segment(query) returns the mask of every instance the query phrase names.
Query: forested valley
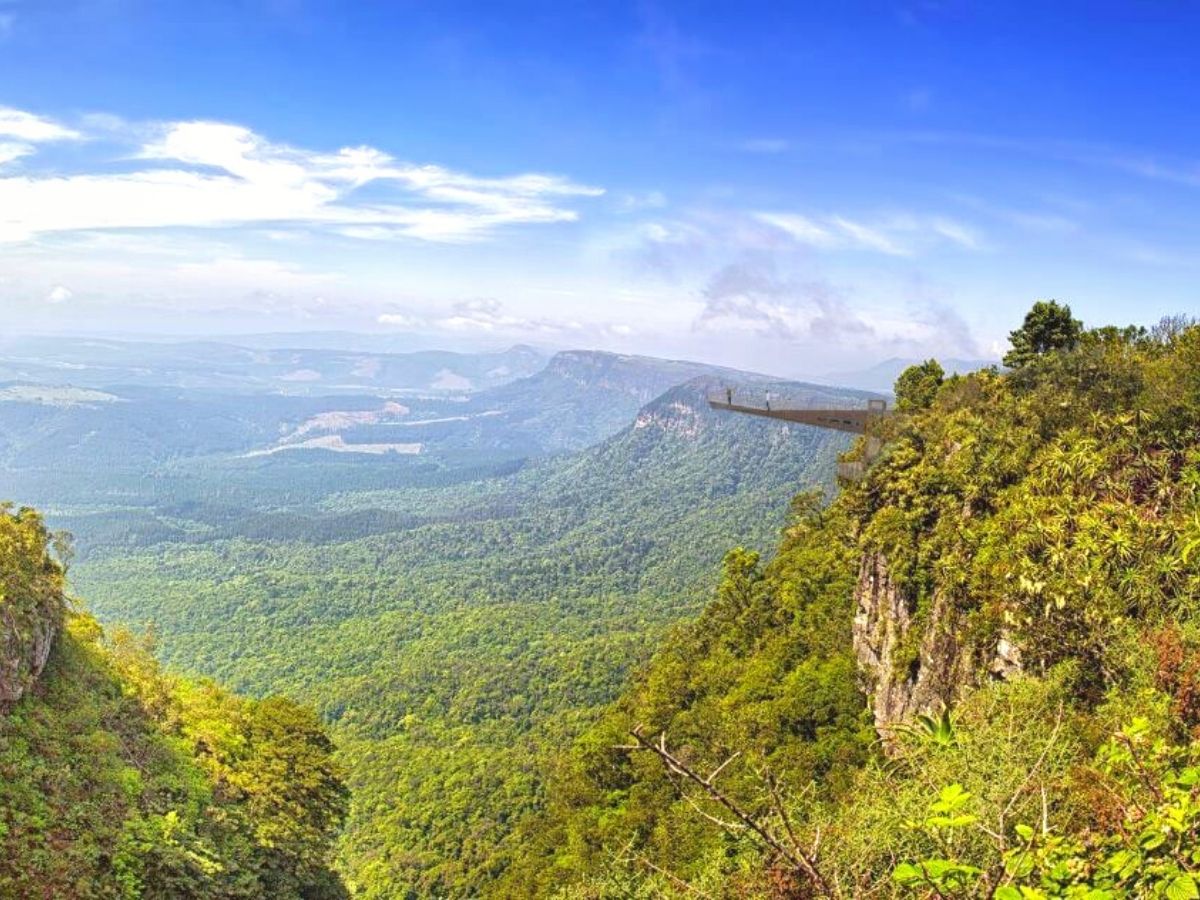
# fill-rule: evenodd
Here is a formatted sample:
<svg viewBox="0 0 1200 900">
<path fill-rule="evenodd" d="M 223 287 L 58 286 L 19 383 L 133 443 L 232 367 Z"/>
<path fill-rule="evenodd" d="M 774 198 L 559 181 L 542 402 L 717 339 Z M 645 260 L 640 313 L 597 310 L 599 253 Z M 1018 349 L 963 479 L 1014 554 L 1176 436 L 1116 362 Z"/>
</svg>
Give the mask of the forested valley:
<svg viewBox="0 0 1200 900">
<path fill-rule="evenodd" d="M 875 421 L 870 439 L 711 409 L 706 398 L 728 388 L 806 405 L 864 407 L 870 395 L 674 363 L 576 353 L 477 391 L 399 388 L 373 396 L 350 391 L 333 406 L 312 390 L 218 399 L 210 388 L 11 385 L 0 414 L 57 446 L 55 463 L 37 469 L 9 437 L 5 471 L 53 527 L 75 531 L 75 549 L 55 551 L 37 513 L 11 511 L 6 612 L 18 596 L 65 622 L 42 672 L 4 714 L 6 885 L 32 871 L 121 883 L 111 896 L 219 896 L 506 897 L 906 897 L 1200 897 L 1200 325 L 1176 316 L 1151 329 L 1084 326 L 1062 303 L 1038 302 L 1014 331 L 1003 365 L 951 376 L 934 360 L 909 367 L 895 384 L 895 413 Z M 127 424 L 103 479 L 88 474 L 93 428 L 112 408 Z M 301 764 L 314 775 L 283 812 L 272 776 Z M 169 449 L 145 436 L 142 410 L 176 423 Z M 87 757 L 64 776 L 44 761 L 52 751 Z M 76 830 L 63 830 L 69 797 L 84 795 Z M 199 440 L 196 409 L 222 425 Z M 62 597 L 66 564 L 77 603 Z"/>
<path fill-rule="evenodd" d="M 0 413 L 11 424 L 8 478 L 76 536 L 72 586 L 101 619 L 150 634 L 158 656 L 171 668 L 209 677 L 254 696 L 277 691 L 312 705 L 331 729 L 354 797 L 338 863 L 350 885 L 386 897 L 402 884 L 423 895 L 475 893 L 508 863 L 514 823 L 545 800 L 540 747 L 568 744 L 618 692 L 632 668 L 648 658 L 664 629 L 704 606 L 725 548 L 738 541 L 769 549 L 797 484 L 832 492 L 834 464 L 847 436 L 718 414 L 706 397 L 736 383 L 745 391 L 837 405 L 865 403 L 863 392 L 791 384 L 695 364 L 579 352 L 560 354 L 535 372 L 466 394 L 419 382 L 377 398 L 358 391 L 325 397 L 305 382 L 301 391 L 213 391 L 210 377 L 194 389 L 176 384 L 203 371 L 186 352 L 180 362 L 155 345 L 142 366 L 166 386 L 111 384 L 104 368 L 71 371 L 84 387 L 13 385 Z M 422 442 L 421 453 L 358 453 L 297 446 L 312 435 L 343 435 L 351 450 L 393 438 Z M 399 362 L 369 367 L 336 358 L 331 379 L 354 367 L 406 372 Z M 454 380 L 426 368 L 420 378 Z M 129 347 L 101 350 L 128 359 Z"/>
</svg>

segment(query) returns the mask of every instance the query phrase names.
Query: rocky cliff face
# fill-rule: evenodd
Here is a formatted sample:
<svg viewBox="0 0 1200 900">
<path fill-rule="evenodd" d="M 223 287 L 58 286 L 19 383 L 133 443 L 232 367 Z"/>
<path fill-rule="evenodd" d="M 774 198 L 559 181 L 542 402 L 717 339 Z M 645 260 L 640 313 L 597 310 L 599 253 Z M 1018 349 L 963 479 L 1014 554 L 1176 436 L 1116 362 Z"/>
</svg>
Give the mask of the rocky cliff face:
<svg viewBox="0 0 1200 900">
<path fill-rule="evenodd" d="M 914 616 L 915 604 L 898 588 L 890 574 L 885 556 L 878 551 L 864 554 L 855 590 L 856 612 L 853 628 L 854 647 L 865 691 L 869 694 L 876 728 L 884 742 L 890 740 L 896 726 L 921 713 L 935 712 L 954 703 L 962 690 L 989 676 L 1007 678 L 1021 671 L 1020 650 L 1005 634 L 993 646 L 979 647 L 964 638 L 959 612 L 945 595 L 935 595 L 927 613 L 918 621 Z"/>
<path fill-rule="evenodd" d="M 0 601 L 0 711 L 20 699 L 40 674 L 48 659 L 58 628 L 58 616 L 52 613 L 18 616 L 13 607 Z"/>
<path fill-rule="evenodd" d="M 0 712 L 23 696 L 44 667 L 65 614 L 65 569 L 60 560 L 69 553 L 69 540 L 50 534 L 37 511 L 27 508 L 14 510 L 10 504 L 0 503 Z"/>
</svg>

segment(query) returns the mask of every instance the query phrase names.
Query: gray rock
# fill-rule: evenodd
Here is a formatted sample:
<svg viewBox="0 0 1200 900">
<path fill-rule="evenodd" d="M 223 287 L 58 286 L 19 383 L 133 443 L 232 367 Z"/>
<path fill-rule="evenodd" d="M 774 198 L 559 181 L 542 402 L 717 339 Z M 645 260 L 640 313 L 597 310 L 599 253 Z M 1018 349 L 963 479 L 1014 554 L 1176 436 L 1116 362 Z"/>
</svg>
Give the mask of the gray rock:
<svg viewBox="0 0 1200 900">
<path fill-rule="evenodd" d="M 942 593 L 935 594 L 926 614 L 917 619 L 915 601 L 905 596 L 892 579 L 885 556 L 877 550 L 863 555 L 855 591 L 856 613 L 853 625 L 853 642 L 863 689 L 869 696 L 876 729 L 886 744 L 893 740 L 896 727 L 923 713 L 935 713 L 953 704 L 965 689 L 977 683 L 985 672 L 999 678 L 1010 678 L 1021 672 L 1021 651 L 1008 633 L 1003 634 L 993 649 L 974 646 L 964 637 L 960 613 L 956 605 Z"/>
<path fill-rule="evenodd" d="M 60 617 L 57 611 L 18 619 L 10 608 L 0 609 L 0 711 L 19 700 L 39 676 L 49 657 L 57 631 Z"/>
</svg>

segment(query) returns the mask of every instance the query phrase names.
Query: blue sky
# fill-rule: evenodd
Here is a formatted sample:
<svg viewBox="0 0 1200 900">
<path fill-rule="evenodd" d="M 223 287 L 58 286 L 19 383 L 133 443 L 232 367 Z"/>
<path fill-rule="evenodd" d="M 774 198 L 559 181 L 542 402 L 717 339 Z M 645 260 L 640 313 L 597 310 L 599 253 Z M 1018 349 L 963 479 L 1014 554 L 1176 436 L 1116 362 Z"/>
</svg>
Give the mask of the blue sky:
<svg viewBox="0 0 1200 900">
<path fill-rule="evenodd" d="M 416 331 L 450 347 L 522 341 L 690 356 L 792 374 L 851 368 L 893 355 L 992 356 L 1033 299 L 1057 296 L 1089 322 L 1150 322 L 1169 312 L 1200 312 L 1194 278 L 1200 261 L 1200 6 L 1192 3 L 527 3 L 103 0 L 0 0 L 0 327 L 191 333 L 337 328 Z"/>
</svg>

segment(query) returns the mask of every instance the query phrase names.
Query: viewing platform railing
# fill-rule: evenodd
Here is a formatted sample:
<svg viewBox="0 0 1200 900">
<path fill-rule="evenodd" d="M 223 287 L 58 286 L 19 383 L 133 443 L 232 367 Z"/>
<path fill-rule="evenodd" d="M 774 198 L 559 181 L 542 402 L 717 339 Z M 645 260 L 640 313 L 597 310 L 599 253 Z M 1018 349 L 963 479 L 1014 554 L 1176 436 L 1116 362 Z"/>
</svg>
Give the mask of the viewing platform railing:
<svg viewBox="0 0 1200 900">
<path fill-rule="evenodd" d="M 866 444 L 861 450 L 861 458 L 838 461 L 837 478 L 848 481 L 857 481 L 864 477 L 868 468 L 882 450 L 882 443 L 879 437 L 868 433 L 871 424 L 892 413 L 884 399 L 869 399 L 864 406 L 848 406 L 832 403 L 821 398 L 810 396 L 796 397 L 769 391 L 754 392 L 743 389 L 728 388 L 708 396 L 709 406 L 716 409 L 764 417 L 866 436 Z"/>
<path fill-rule="evenodd" d="M 746 390 L 727 389 L 708 395 L 710 408 L 766 417 L 858 434 L 865 434 L 870 423 L 890 414 L 884 399 L 870 399 L 863 407 L 852 407 L 834 404 L 814 398 L 795 398 L 766 391 L 755 393 Z"/>
</svg>

